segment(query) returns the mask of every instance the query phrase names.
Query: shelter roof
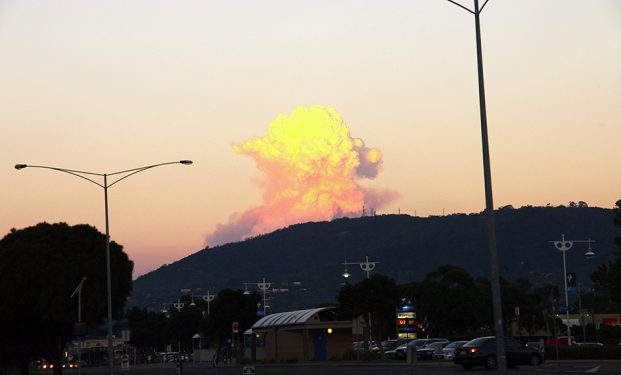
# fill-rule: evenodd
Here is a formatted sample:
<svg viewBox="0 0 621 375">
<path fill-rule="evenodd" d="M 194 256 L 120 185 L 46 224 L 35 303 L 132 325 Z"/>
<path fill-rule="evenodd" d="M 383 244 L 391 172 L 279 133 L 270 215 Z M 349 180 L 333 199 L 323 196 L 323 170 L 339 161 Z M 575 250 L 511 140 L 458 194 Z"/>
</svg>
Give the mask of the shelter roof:
<svg viewBox="0 0 621 375">
<path fill-rule="evenodd" d="M 285 312 L 277 313 L 266 316 L 259 320 L 252 326 L 252 330 L 263 328 L 283 326 L 298 325 L 306 324 L 312 321 L 321 321 L 318 314 L 327 310 L 334 309 L 334 307 L 321 307 L 323 308 L 318 308 Z"/>
</svg>

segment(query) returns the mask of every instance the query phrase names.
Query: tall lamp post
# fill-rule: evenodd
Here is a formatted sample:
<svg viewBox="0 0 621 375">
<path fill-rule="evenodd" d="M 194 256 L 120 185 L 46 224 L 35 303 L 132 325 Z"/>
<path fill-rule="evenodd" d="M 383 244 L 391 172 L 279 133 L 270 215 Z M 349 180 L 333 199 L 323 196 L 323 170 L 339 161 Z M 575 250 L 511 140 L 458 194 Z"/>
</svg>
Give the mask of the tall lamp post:
<svg viewBox="0 0 621 375">
<path fill-rule="evenodd" d="M 244 282 L 245 288 L 244 294 L 247 295 L 251 293 L 246 289 L 248 284 L 252 285 L 256 285 L 263 293 L 263 316 L 266 316 L 266 307 L 267 309 L 266 300 L 266 296 L 267 290 L 271 287 L 271 283 L 267 282 L 266 282 L 265 278 L 262 278 L 262 282 L 256 283 L 252 283 Z"/>
<path fill-rule="evenodd" d="M 347 262 L 347 260 L 342 263 L 345 267 L 344 273 L 341 275 L 346 279 L 352 275 L 348 272 L 347 265 L 358 265 L 362 270 L 366 272 L 366 278 L 369 279 L 370 277 L 370 272 L 375 269 L 376 265 L 381 262 L 373 262 L 369 261 L 369 257 L 365 255 L 365 262 Z M 368 314 L 369 334 L 369 340 L 370 342 L 372 337 L 371 331 L 372 333 L 371 313 L 370 310 Z"/>
<path fill-rule="evenodd" d="M 207 302 L 208 307 L 207 314 L 208 315 L 210 315 L 210 303 L 215 299 L 215 295 L 211 295 L 209 291 L 208 291 L 206 295 L 202 295 L 202 299 Z"/>
<path fill-rule="evenodd" d="M 107 286 L 107 298 L 108 332 L 107 336 L 108 346 L 109 370 L 109 374 L 113 374 L 113 357 L 114 353 L 112 343 L 112 314 L 111 281 L 110 254 L 109 218 L 108 209 L 108 188 L 125 179 L 137 173 L 160 166 L 172 164 L 192 165 L 192 160 L 182 160 L 180 161 L 168 162 L 151 165 L 110 173 L 99 173 L 47 166 L 20 164 L 16 164 L 15 167 L 18 171 L 25 168 L 40 168 L 53 170 L 73 175 L 88 181 L 104 189 L 105 215 L 106 237 L 106 264 Z M 109 183 L 108 178 L 113 176 L 117 179 Z M 103 176 L 103 182 L 94 180 L 93 178 L 99 178 Z"/>
<path fill-rule="evenodd" d="M 208 307 L 207 311 L 207 315 L 211 314 L 210 313 L 210 303 L 214 300 L 216 296 L 209 293 L 211 292 L 208 290 L 206 295 L 197 295 L 197 297 L 199 297 L 203 299 L 203 300 L 207 302 L 207 307 Z M 190 306 L 196 306 L 196 304 L 194 301 L 194 295 L 192 295 L 192 300 L 190 304 Z"/>
<path fill-rule="evenodd" d="M 564 287 L 565 293 L 565 303 L 566 317 L 567 327 L 568 345 L 571 346 L 572 345 L 571 334 L 571 326 L 569 323 L 569 311 L 568 288 L 568 277 L 566 265 L 566 252 L 570 250 L 575 242 L 588 242 L 589 246 L 585 255 L 588 259 L 592 257 L 596 254 L 592 251 L 590 244 L 596 241 L 590 240 L 565 240 L 564 234 L 562 234 L 561 241 L 548 241 L 554 244 L 557 249 L 562 252 L 563 268 Z"/>
<path fill-rule="evenodd" d="M 446 0 L 474 15 L 475 21 L 475 30 L 477 57 L 478 87 L 479 91 L 480 116 L 482 140 L 482 147 L 487 220 L 488 224 L 488 242 L 491 270 L 491 281 L 494 328 L 496 338 L 497 362 L 497 366 L 498 372 L 502 374 L 506 373 L 506 360 L 500 286 L 496 242 L 494 210 L 491 177 L 491 171 L 487 123 L 482 54 L 482 48 L 480 26 L 480 14 L 489 0 L 485 0 L 482 6 L 479 6 L 479 0 L 474 0 L 474 11 L 452 0 Z"/>
</svg>

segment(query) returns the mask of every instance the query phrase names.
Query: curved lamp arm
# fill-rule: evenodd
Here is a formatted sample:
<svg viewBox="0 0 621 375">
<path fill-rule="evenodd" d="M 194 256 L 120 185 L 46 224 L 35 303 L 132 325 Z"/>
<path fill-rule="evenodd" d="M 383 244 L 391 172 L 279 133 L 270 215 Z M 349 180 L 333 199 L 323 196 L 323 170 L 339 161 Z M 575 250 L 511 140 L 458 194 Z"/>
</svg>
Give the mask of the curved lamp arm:
<svg viewBox="0 0 621 375">
<path fill-rule="evenodd" d="M 82 175 L 83 174 L 87 175 L 104 176 L 104 174 L 83 171 L 73 170 L 63 168 L 46 166 L 33 165 L 21 164 L 16 164 L 14 169 L 20 170 L 28 167 L 31 168 L 38 168 L 55 170 L 61 172 L 73 175 L 79 177 L 97 185 L 105 189 L 105 186 L 98 182 Z"/>
<path fill-rule="evenodd" d="M 105 189 L 137 173 L 160 166 L 172 164 L 179 164 L 190 165 L 194 163 L 190 160 L 180 160 L 182 161 L 167 162 L 121 171 L 105 174 L 107 173 L 99 173 L 69 169 L 57 167 L 34 165 L 20 164 L 16 164 L 14 169 L 20 170 L 28 167 L 33 168 L 49 169 L 73 175 L 79 177 L 97 185 Z M 109 176 L 116 175 L 125 174 L 126 175 L 109 184 L 103 184 L 83 175 L 88 175 L 104 177 Z"/>
<path fill-rule="evenodd" d="M 106 174 L 109 176 L 123 174 L 129 173 L 128 174 L 109 184 L 108 187 L 110 187 L 115 184 L 137 173 L 160 166 L 172 164 L 179 164 L 190 165 L 194 163 L 190 160 L 180 160 L 182 161 L 168 162 L 162 163 L 141 167 L 122 171 Z"/>
</svg>

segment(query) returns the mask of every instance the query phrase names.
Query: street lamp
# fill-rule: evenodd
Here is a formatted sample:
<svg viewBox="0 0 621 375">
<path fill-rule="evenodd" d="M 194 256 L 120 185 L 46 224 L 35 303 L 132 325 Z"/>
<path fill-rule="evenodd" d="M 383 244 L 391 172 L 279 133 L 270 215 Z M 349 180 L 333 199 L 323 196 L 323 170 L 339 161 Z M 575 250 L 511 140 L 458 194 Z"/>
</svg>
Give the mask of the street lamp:
<svg viewBox="0 0 621 375">
<path fill-rule="evenodd" d="M 201 298 L 205 301 L 207 302 L 208 307 L 207 311 L 207 315 L 211 314 L 210 313 L 210 303 L 215 299 L 215 295 L 211 295 L 209 291 L 208 290 L 206 295 L 196 295 L 196 296 Z M 192 300 L 190 304 L 190 306 L 196 306 L 196 304 L 194 301 L 194 295 L 192 295 Z"/>
<path fill-rule="evenodd" d="M 348 272 L 347 264 L 348 264 L 345 259 L 345 263 L 342 263 L 345 265 L 345 269 L 342 275 L 343 277 L 347 279 L 348 278 L 351 276 L 351 273 Z"/>
<path fill-rule="evenodd" d="M 347 260 L 343 263 L 341 263 L 345 266 L 345 270 L 342 275 L 345 279 L 352 275 L 348 272 L 347 265 L 358 265 L 362 270 L 366 272 L 366 278 L 369 279 L 370 277 L 370 271 L 374 270 L 374 269 L 379 262 L 373 262 L 369 261 L 369 257 L 365 255 L 365 262 L 347 262 Z M 368 314 L 369 336 L 369 341 L 371 341 L 371 331 L 372 333 L 371 324 L 371 313 L 370 310 Z"/>
<path fill-rule="evenodd" d="M 596 242 L 588 238 L 587 243 L 588 241 L 588 248 L 586 253 L 584 254 L 586 258 L 590 259 L 596 255 L 593 251 L 591 247 L 591 242 Z"/>
<path fill-rule="evenodd" d="M 568 277 L 566 265 L 566 252 L 572 248 L 574 242 L 588 242 L 589 246 L 585 256 L 590 257 L 594 256 L 596 254 L 591 250 L 590 243 L 595 241 L 590 239 L 586 240 L 565 240 L 564 233 L 562 236 L 561 241 L 548 241 L 554 244 L 557 249 L 562 252 L 563 266 L 563 271 L 565 294 L 565 300 L 566 304 L 565 308 L 566 312 L 567 334 L 568 338 L 568 345 L 571 346 L 572 345 L 571 334 L 571 326 L 569 320 L 569 310 L 568 289 L 567 280 L 568 282 Z"/>
<path fill-rule="evenodd" d="M 248 284 L 252 285 L 256 285 L 263 293 L 263 316 L 266 316 L 266 307 L 267 309 L 266 300 L 266 294 L 267 290 L 271 287 L 271 283 L 265 281 L 265 278 L 263 278 L 262 281 L 263 282 L 255 283 L 244 282 L 245 288 L 244 295 L 249 295 L 250 293 L 247 289 Z"/>
<path fill-rule="evenodd" d="M 352 275 L 348 272 L 347 265 L 359 265 L 361 269 L 362 270 L 366 272 L 366 278 L 368 279 L 370 276 L 370 271 L 374 270 L 375 266 L 381 262 L 370 262 L 368 256 L 365 256 L 365 262 L 347 262 L 346 260 L 341 264 L 345 265 L 345 270 L 343 274 L 341 275 L 345 278 L 347 278 L 351 276 Z"/>
<path fill-rule="evenodd" d="M 506 357 L 504 339 L 504 334 L 498 260 L 496 244 L 496 235 L 491 173 L 491 169 L 488 134 L 482 54 L 482 47 L 480 27 L 480 15 L 489 0 L 485 0 L 482 6 L 479 6 L 479 0 L 474 0 L 474 11 L 452 0 L 447 0 L 452 4 L 456 5 L 474 15 L 475 21 L 475 31 L 476 45 L 479 100 L 481 130 L 485 194 L 486 200 L 486 208 L 488 232 L 488 247 L 490 259 L 490 280 L 492 292 L 492 301 L 495 337 L 496 337 L 497 363 L 498 372 L 502 374 L 506 373 Z"/>
<path fill-rule="evenodd" d="M 168 306 L 170 306 L 173 304 L 171 303 L 162 303 L 162 308 L 160 312 L 166 316 L 168 318 L 170 317 L 169 310 Z"/>
<path fill-rule="evenodd" d="M 185 303 L 182 303 L 179 297 L 178 301 L 172 304 L 178 311 L 179 313 L 181 310 L 185 305 Z"/>
<path fill-rule="evenodd" d="M 114 353 L 112 343 L 112 312 L 110 250 L 109 220 L 108 207 L 108 188 L 125 179 L 137 173 L 160 166 L 172 164 L 192 165 L 192 160 L 180 160 L 182 161 L 167 162 L 136 168 L 110 173 L 99 173 L 67 169 L 63 168 L 47 166 L 20 164 L 16 164 L 15 169 L 19 170 L 27 168 L 37 168 L 48 169 L 70 174 L 88 181 L 104 189 L 105 215 L 106 237 L 106 264 L 107 286 L 107 299 L 108 331 L 107 335 L 109 364 L 109 374 L 113 374 L 113 359 Z M 103 177 L 103 183 L 97 181 L 88 176 Z M 108 183 L 108 177 L 112 176 L 119 177 L 110 183 Z"/>
<path fill-rule="evenodd" d="M 207 314 L 208 316 L 210 313 L 210 303 L 215 299 L 215 295 L 211 295 L 209 291 L 208 290 L 207 295 L 203 295 L 201 296 L 203 300 L 207 302 L 208 307 Z"/>
</svg>

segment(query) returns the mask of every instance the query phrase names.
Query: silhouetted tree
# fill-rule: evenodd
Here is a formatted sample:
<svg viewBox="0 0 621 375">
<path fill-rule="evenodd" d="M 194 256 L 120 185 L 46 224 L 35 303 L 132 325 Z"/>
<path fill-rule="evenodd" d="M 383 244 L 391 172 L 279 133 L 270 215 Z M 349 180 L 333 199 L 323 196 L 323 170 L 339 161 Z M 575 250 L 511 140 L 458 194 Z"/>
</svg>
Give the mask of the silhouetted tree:
<svg viewBox="0 0 621 375">
<path fill-rule="evenodd" d="M 407 299 L 416 301 L 418 322 L 422 325 L 419 335 L 428 334 L 447 338 L 481 335 L 491 333 L 492 312 L 491 289 L 489 279 L 481 277 L 475 279 L 462 268 L 454 265 L 444 265 L 429 273 L 425 279 L 418 283 L 412 283 L 401 286 L 402 294 Z M 512 282 L 501 277 L 502 307 L 505 327 L 516 318 L 515 307 L 520 307 L 520 327 L 532 330 L 546 327 L 544 310 L 549 311 L 551 304 L 551 298 L 558 295 L 558 288 L 547 284 L 534 289 L 528 279 L 518 279 Z"/>
<path fill-rule="evenodd" d="M 433 335 L 453 337 L 465 332 L 479 329 L 486 321 L 487 314 L 480 291 L 472 277 L 463 268 L 451 265 L 445 265 L 432 272 L 428 273 L 426 278 L 420 283 L 415 297 L 419 311 L 418 316 L 420 322 L 426 317 L 429 323 L 428 329 Z"/>
<path fill-rule="evenodd" d="M 621 304 L 621 236 L 615 238 L 615 243 L 618 247 L 618 253 L 617 258 L 606 263 L 599 265 L 597 269 L 591 274 L 591 278 L 594 283 L 595 289 L 599 292 L 608 293 L 610 299 L 616 303 Z M 621 200 L 618 200 L 614 209 L 614 224 L 621 227 Z"/>
<path fill-rule="evenodd" d="M 259 319 L 257 316 L 257 304 L 261 298 L 258 294 L 254 293 L 250 294 L 245 294 L 240 290 L 224 289 L 219 292 L 217 297 L 210 303 L 210 314 L 201 321 L 200 328 L 200 332 L 211 338 L 215 342 L 219 343 L 223 342 L 232 336 L 232 322 L 239 322 L 239 335 L 242 336 L 244 331 L 250 328 Z M 206 305 L 201 308 L 201 312 L 206 310 Z"/>
<path fill-rule="evenodd" d="M 165 314 L 150 311 L 134 307 L 126 312 L 126 317 L 128 321 L 131 334 L 131 343 L 137 348 L 151 352 L 156 352 L 163 351 L 169 342 L 166 336 L 167 328 L 169 320 Z"/>
<path fill-rule="evenodd" d="M 21 374 L 28 374 L 28 362 L 42 356 L 58 364 L 62 364 L 62 353 L 66 340 L 72 333 L 73 323 L 77 321 L 78 298 L 70 299 L 71 295 L 83 277 L 87 278 L 82 290 L 82 321 L 91 324 L 101 324 L 107 313 L 107 304 L 105 236 L 92 226 L 86 225 L 70 226 L 64 223 L 53 224 L 41 223 L 35 226 L 17 230 L 13 229 L 0 242 L 0 349 L 2 361 L 19 366 Z M 115 314 L 121 313 L 132 287 L 131 277 L 133 264 L 118 244 L 112 242 L 110 247 L 112 279 L 112 307 Z M 62 374 L 62 366 L 54 367 L 54 374 Z"/>
<path fill-rule="evenodd" d="M 395 281 L 381 274 L 374 274 L 370 278 L 365 279 L 354 285 L 347 284 L 342 287 L 337 297 L 339 303 L 340 317 L 345 319 L 363 316 L 367 324 L 371 323 L 371 327 L 376 330 L 372 334 L 374 339 L 379 339 L 383 338 L 385 334 L 386 326 L 391 326 L 394 321 L 395 315 L 395 309 L 399 304 L 401 300 L 400 291 Z M 372 321 L 369 323 L 369 312 Z"/>
</svg>

